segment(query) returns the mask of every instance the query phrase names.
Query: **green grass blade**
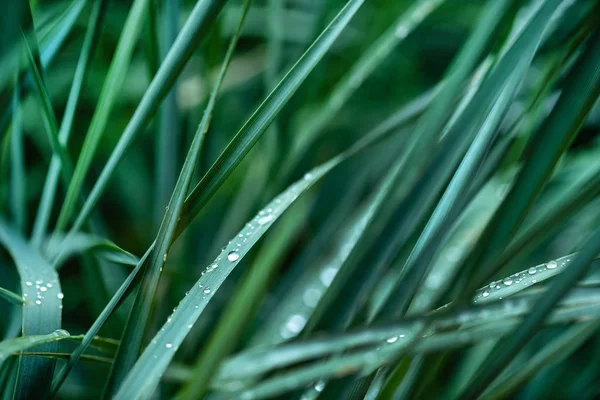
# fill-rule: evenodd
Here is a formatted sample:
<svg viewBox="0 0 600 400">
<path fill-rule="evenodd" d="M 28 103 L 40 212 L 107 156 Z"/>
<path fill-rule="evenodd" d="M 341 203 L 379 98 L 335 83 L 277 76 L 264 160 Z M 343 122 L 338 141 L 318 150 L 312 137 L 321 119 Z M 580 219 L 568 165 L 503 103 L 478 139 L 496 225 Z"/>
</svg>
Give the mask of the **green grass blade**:
<svg viewBox="0 0 600 400">
<path fill-rule="evenodd" d="M 529 153 L 524 166 L 509 194 L 492 219 L 473 255 L 463 270 L 463 276 L 468 276 L 478 266 L 477 272 L 470 280 L 467 290 L 460 295 L 463 299 L 477 287 L 482 285 L 494 271 L 490 270 L 489 261 L 494 259 L 508 243 L 514 233 L 535 201 L 551 174 L 561 155 L 566 151 L 576 135 L 585 117 L 597 99 L 600 91 L 600 35 L 597 31 L 589 41 L 587 50 L 570 73 L 562 93 L 552 112 L 529 144 Z"/>
<path fill-rule="evenodd" d="M 88 24 L 82 48 L 73 79 L 63 117 L 58 135 L 59 142 L 64 146 L 66 146 L 72 131 L 73 122 L 77 108 L 86 71 L 88 67 L 91 53 L 97 39 L 100 25 L 105 9 L 105 0 L 95 0 Z M 32 243 L 37 247 L 41 244 L 41 240 L 46 233 L 47 228 L 53 206 L 60 170 L 60 161 L 57 155 L 54 155 L 50 163 L 37 213 L 32 235 Z"/>
<path fill-rule="evenodd" d="M 178 228 L 178 234 L 188 225 L 212 196 L 266 130 L 275 117 L 329 49 L 335 40 L 339 36 L 359 7 L 363 4 L 364 0 L 350 0 L 329 25 L 297 62 L 235 136 L 186 200 L 180 224 Z"/>
<path fill-rule="evenodd" d="M 86 5 L 86 0 L 79 0 L 71 2 L 68 6 L 47 31 L 39 33 L 40 49 L 40 58 L 42 66 L 47 66 L 57 53 L 64 43 L 75 25 L 78 18 Z"/>
<path fill-rule="evenodd" d="M 0 288 L 0 297 L 1 297 L 10 302 L 14 304 L 21 305 L 25 303 L 25 299 L 21 296 L 8 290 L 1 287 Z"/>
<path fill-rule="evenodd" d="M 11 200 L 10 204 L 11 212 L 17 228 L 20 232 L 26 232 L 26 218 L 27 214 L 26 199 L 25 195 L 27 183 L 25 173 L 23 141 L 23 132 L 21 106 L 21 97 L 20 83 L 16 82 L 13 94 L 13 106 L 11 144 Z"/>
<path fill-rule="evenodd" d="M 177 77 L 182 70 L 195 48 L 204 37 L 209 27 L 224 4 L 226 0 L 209 0 L 197 2 L 187 21 L 143 96 L 131 119 L 127 125 L 116 146 L 90 193 L 70 230 L 76 233 L 87 219 L 103 192 L 119 162 L 135 137 L 139 134 L 155 113 L 161 101 L 173 85 Z M 73 210 L 76 193 L 73 188 L 71 205 L 63 206 L 63 223 L 66 224 Z M 62 227 L 59 223 L 58 228 Z"/>
<path fill-rule="evenodd" d="M 74 211 L 81 194 L 85 177 L 88 171 L 105 128 L 116 98 L 121 88 L 136 43 L 140 32 L 146 8 L 149 0 L 135 0 L 129 12 L 107 75 L 93 116 L 80 153 L 72 180 L 69 181 L 67 191 L 56 226 L 56 231 L 64 231 Z"/>
<path fill-rule="evenodd" d="M 22 295 L 27 301 L 22 308 L 22 336 L 49 334 L 61 328 L 61 314 L 63 296 L 57 273 L 38 253 L 27 244 L 22 236 L 9 227 L 4 221 L 0 220 L 0 241 L 11 255 L 16 265 L 19 274 Z M 55 361 L 31 358 L 20 359 L 17 386 L 15 398 L 43 398 L 47 393 L 54 370 Z M 42 351 L 56 351 L 56 343 L 48 343 L 35 349 Z"/>
<path fill-rule="evenodd" d="M 292 152 L 286 161 L 289 165 L 292 160 L 296 160 L 318 136 L 326 126 L 336 115 L 348 100 L 361 85 L 384 61 L 392 52 L 396 46 L 408 36 L 433 12 L 443 4 L 445 0 L 423 0 L 415 3 L 392 22 L 389 28 L 385 30 L 350 68 L 334 87 L 322 106 L 320 106 L 315 116 L 310 119 L 306 125 L 302 126 L 301 131 L 295 136 Z"/>
<path fill-rule="evenodd" d="M 46 86 L 42 70 L 40 69 L 41 65 L 36 59 L 33 49 L 23 33 L 23 39 L 33 75 L 35 85 L 42 108 L 42 117 L 52 150 L 53 154 L 58 156 L 63 179 L 67 182 L 71 179 L 73 173 L 72 164 L 68 155 L 66 147 L 60 143 L 58 135 L 58 127 L 56 118 Z"/>
<path fill-rule="evenodd" d="M 149 249 L 140 260 L 132 272 L 130 273 L 90 328 L 85 334 L 80 344 L 72 353 L 68 361 L 56 375 L 52 382 L 52 386 L 50 391 L 51 397 L 55 397 L 59 389 L 74 365 L 92 343 L 102 327 L 131 290 L 133 284 L 151 252 Z"/>
<path fill-rule="evenodd" d="M 135 266 L 139 262 L 138 258 L 129 252 L 121 248 L 109 240 L 99 236 L 91 234 L 80 234 L 71 237 L 69 241 L 61 251 L 60 245 L 64 236 L 60 234 L 53 235 L 43 246 L 47 255 L 48 259 L 53 259 L 55 267 L 58 268 L 69 258 L 79 253 L 86 253 L 90 251 L 97 253 L 102 257 L 112 262 L 122 264 Z"/>
<path fill-rule="evenodd" d="M 220 73 L 212 91 L 201 121 L 192 142 L 162 221 L 142 280 L 141 285 L 123 333 L 121 343 L 105 391 L 105 396 L 112 396 L 134 364 L 139 355 L 150 314 L 163 267 L 167 258 L 167 253 L 174 239 L 175 232 L 192 179 L 203 142 L 210 125 L 211 118 L 216 104 L 216 100 L 235 49 L 247 11 L 252 0 L 246 0 L 242 14 L 236 32 L 232 38 L 223 62 Z M 130 386 L 124 382 L 122 386 Z"/>
<path fill-rule="evenodd" d="M 19 353 L 27 349 L 64 339 L 69 337 L 69 334 L 66 330 L 58 329 L 52 333 L 41 335 L 29 335 L 4 341 L 0 342 L 0 367 L 7 358 L 15 353 Z"/>
<path fill-rule="evenodd" d="M 486 399 L 493 399 L 506 398 L 518 388 L 544 369 L 559 362 L 574 352 L 596 332 L 600 326 L 600 319 L 577 325 L 569 329 L 540 350 L 523 365 L 515 365 L 506 370 L 507 373 L 499 376 L 497 381 L 481 396 Z"/>
<path fill-rule="evenodd" d="M 598 229 L 586 243 L 582 250 L 574 259 L 570 268 L 566 269 L 564 273 L 550 285 L 547 291 L 537 300 L 530 313 L 518 326 L 514 333 L 505 341 L 497 344 L 484 364 L 466 388 L 461 397 L 470 399 L 478 397 L 508 363 L 525 345 L 551 312 L 556 304 L 562 299 L 587 270 L 590 264 L 600 252 L 600 229 Z"/>
<path fill-rule="evenodd" d="M 176 89 L 175 85 L 167 95 L 160 110 L 160 118 L 159 131 L 156 140 L 156 152 L 157 156 L 156 169 L 156 178 L 155 211 L 156 227 L 158 228 L 173 189 L 175 186 L 177 175 L 178 156 L 177 148 L 181 134 L 181 126 L 177 104 Z M 170 47 L 176 39 L 178 28 L 179 0 L 170 1 L 165 4 L 165 13 L 163 23 L 163 30 L 164 46 Z"/>
</svg>

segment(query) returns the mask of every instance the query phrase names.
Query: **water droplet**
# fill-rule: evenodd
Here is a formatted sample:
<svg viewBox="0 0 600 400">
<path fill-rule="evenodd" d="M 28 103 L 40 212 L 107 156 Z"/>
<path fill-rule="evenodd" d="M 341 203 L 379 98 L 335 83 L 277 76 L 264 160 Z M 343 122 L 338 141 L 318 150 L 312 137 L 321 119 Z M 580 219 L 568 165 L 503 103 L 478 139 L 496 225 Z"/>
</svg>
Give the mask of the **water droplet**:
<svg viewBox="0 0 600 400">
<path fill-rule="evenodd" d="M 396 29 L 395 33 L 396 37 L 400 38 L 401 39 L 405 38 L 408 35 L 409 31 L 409 30 L 405 25 L 401 24 Z"/>
<path fill-rule="evenodd" d="M 36 280 L 35 283 L 39 285 L 43 283 L 43 280 Z"/>
<path fill-rule="evenodd" d="M 47 289 L 46 287 L 40 287 L 40 291 L 44 292 L 48 290 Z"/>
<path fill-rule="evenodd" d="M 206 288 L 206 290 L 205 288 L 203 292 L 206 294 L 209 294 L 211 291 L 209 288 Z"/>
<path fill-rule="evenodd" d="M 52 283 L 48 283 L 45 285 L 49 288 L 52 288 L 53 286 L 53 284 Z"/>
<path fill-rule="evenodd" d="M 303 294 L 303 301 L 305 305 L 312 308 L 316 306 L 321 296 L 321 291 L 315 288 L 310 288 L 306 290 L 305 290 Z"/>
<path fill-rule="evenodd" d="M 193 324 L 190 324 L 187 326 L 189 330 L 190 329 L 193 327 Z"/>
<path fill-rule="evenodd" d="M 535 274 L 537 271 L 538 270 L 534 267 L 532 267 L 528 269 L 528 273 L 531 275 Z"/>
<path fill-rule="evenodd" d="M 64 294 L 61 292 L 57 294 L 57 298 L 61 300 L 64 298 Z"/>
<path fill-rule="evenodd" d="M 303 315 L 295 314 L 289 318 L 286 324 L 286 328 L 291 332 L 295 334 L 299 333 L 302 330 L 306 323 L 306 319 Z"/>
<path fill-rule="evenodd" d="M 28 286 L 32 286 L 32 282 L 28 281 L 27 281 L 24 283 Z"/>
<path fill-rule="evenodd" d="M 508 286 L 512 285 L 513 281 L 513 280 L 509 278 L 505 278 L 503 281 L 504 284 Z"/>
<path fill-rule="evenodd" d="M 194 308 L 197 309 L 200 307 L 197 305 L 195 305 Z"/>
<path fill-rule="evenodd" d="M 238 260 L 240 257 L 239 253 L 235 250 L 228 253 L 227 259 L 232 262 Z"/>
<path fill-rule="evenodd" d="M 335 277 L 337 273 L 337 269 L 336 269 L 332 267 L 327 268 L 321 272 L 320 277 L 321 283 L 325 286 L 329 286 Z"/>
<path fill-rule="evenodd" d="M 263 216 L 258 219 L 258 224 L 262 226 L 262 225 L 266 224 L 274 219 L 273 218 L 273 217 L 270 213 L 269 215 Z"/>
<path fill-rule="evenodd" d="M 167 253 L 164 253 L 163 258 L 163 262 L 166 262 L 167 257 Z"/>
<path fill-rule="evenodd" d="M 557 268 L 558 265 L 557 265 L 556 261 L 553 260 L 553 261 L 548 262 L 546 265 L 547 268 L 549 269 L 553 269 Z"/>
<path fill-rule="evenodd" d="M 167 348 L 172 348 L 173 345 L 170 343 L 168 343 L 164 346 Z"/>
<path fill-rule="evenodd" d="M 42 304 L 40 300 L 36 300 L 35 303 L 39 305 L 41 305 Z"/>
<path fill-rule="evenodd" d="M 54 334 L 59 337 L 69 337 L 70 335 L 71 334 L 67 331 L 63 329 L 58 329 L 56 330 L 55 330 Z"/>
<path fill-rule="evenodd" d="M 487 297 L 489 296 L 489 292 L 488 291 L 484 291 L 482 294 L 483 297 Z"/>
<path fill-rule="evenodd" d="M 315 385 L 314 388 L 317 392 L 322 392 L 325 387 L 325 382 L 323 380 L 319 380 Z"/>
<path fill-rule="evenodd" d="M 388 343 L 393 343 L 397 341 L 398 339 L 398 337 L 396 336 L 394 336 L 389 338 L 385 341 Z"/>
<path fill-rule="evenodd" d="M 218 266 L 218 264 L 214 263 L 212 263 L 209 267 L 213 270 L 217 268 Z"/>
<path fill-rule="evenodd" d="M 310 180 L 313 176 L 313 174 L 309 172 L 305 174 L 304 177 L 305 180 Z"/>
</svg>

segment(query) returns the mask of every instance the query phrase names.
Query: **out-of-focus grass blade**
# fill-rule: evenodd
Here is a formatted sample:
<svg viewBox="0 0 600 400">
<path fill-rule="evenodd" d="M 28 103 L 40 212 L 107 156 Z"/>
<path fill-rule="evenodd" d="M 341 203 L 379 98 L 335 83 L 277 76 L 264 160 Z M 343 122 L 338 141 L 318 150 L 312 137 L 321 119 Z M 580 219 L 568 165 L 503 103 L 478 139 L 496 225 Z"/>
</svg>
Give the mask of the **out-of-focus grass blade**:
<svg viewBox="0 0 600 400">
<path fill-rule="evenodd" d="M 109 261 L 121 264 L 130 265 L 135 265 L 139 262 L 138 258 L 129 252 L 121 248 L 109 240 L 96 235 L 80 233 L 72 236 L 68 243 L 65 244 L 63 250 L 60 252 L 60 245 L 65 235 L 55 234 L 45 243 L 44 249 L 48 259 L 53 259 L 55 268 L 59 268 L 66 260 L 76 254 L 92 251 L 97 253 Z"/>
<path fill-rule="evenodd" d="M 48 30 L 39 32 L 40 50 L 40 58 L 42 66 L 46 66 L 54 57 L 64 42 L 74 26 L 86 3 L 86 0 L 78 0 L 70 3 L 64 11 L 56 20 Z"/>
<path fill-rule="evenodd" d="M 158 232 L 149 261 L 141 281 L 141 285 L 129 316 L 105 391 L 105 396 L 112 396 L 137 360 L 141 349 L 143 340 L 162 270 L 167 258 L 167 253 L 172 243 L 187 193 L 189 189 L 205 136 L 209 128 L 217 97 L 235 49 L 247 11 L 252 0 L 245 0 L 244 7 L 236 32 L 232 38 L 218 77 L 209 99 L 199 126 L 193 139 Z M 131 385 L 123 382 L 123 387 Z"/>
<path fill-rule="evenodd" d="M 158 227 L 164 213 L 164 208 L 168 204 L 172 190 L 175 186 L 177 174 L 177 151 L 179 140 L 181 134 L 180 129 L 181 125 L 177 105 L 176 88 L 175 85 L 167 95 L 160 109 L 160 119 L 159 130 L 156 140 L 156 179 L 155 212 L 156 226 Z M 178 31 L 179 0 L 174 0 L 166 3 L 164 13 L 162 35 L 164 39 L 163 47 L 170 47 L 176 39 Z M 166 48 L 164 53 L 166 56 Z"/>
<path fill-rule="evenodd" d="M 21 85 L 17 79 L 13 93 L 13 105 L 11 144 L 11 182 L 10 186 L 11 196 L 10 207 L 15 224 L 18 230 L 23 233 L 26 231 L 26 214 L 27 210 L 26 195 L 26 183 L 23 142 L 23 132 L 21 106 Z"/>
<path fill-rule="evenodd" d="M 524 319 L 506 341 L 502 341 L 496 345 L 485 362 L 468 385 L 461 397 L 469 399 L 478 397 L 508 363 L 527 343 L 533 335 L 548 317 L 557 303 L 562 299 L 587 270 L 590 264 L 600 252 L 600 229 L 597 229 L 574 259 L 571 266 L 567 269 L 549 286 L 547 291 L 540 297 L 533 306 L 530 313 Z M 598 72 L 598 79 L 600 79 L 600 64 L 596 63 L 595 67 Z M 600 46 L 597 46 L 597 52 L 600 57 Z M 600 40 L 596 41 L 600 45 Z"/>
<path fill-rule="evenodd" d="M 587 48 L 569 74 L 560 97 L 549 116 L 529 144 L 529 154 L 522 169 L 508 195 L 492 219 L 470 258 L 461 271 L 463 277 L 473 276 L 469 279 L 467 290 L 462 290 L 460 296 L 463 300 L 495 272 L 491 270 L 491 260 L 499 256 L 502 250 L 508 243 L 512 236 L 539 195 L 560 157 L 569 147 L 589 111 L 597 99 L 600 92 L 600 31 L 596 30 L 588 42 Z M 471 275 L 476 270 L 475 275 Z"/>
<path fill-rule="evenodd" d="M 577 325 L 572 327 L 541 349 L 523 365 L 518 364 L 509 366 L 505 373 L 501 374 L 489 389 L 484 392 L 482 396 L 485 399 L 496 399 L 507 398 L 517 389 L 545 368 L 557 363 L 569 356 L 591 337 L 600 327 L 600 320 L 596 320 Z"/>
<path fill-rule="evenodd" d="M 37 62 L 32 47 L 23 33 L 23 40 L 27 55 L 30 62 L 30 66 L 33 74 L 35 86 L 42 106 L 42 117 L 52 150 L 53 154 L 58 156 L 60 165 L 60 169 L 65 182 L 69 182 L 73 174 L 72 165 L 65 146 L 60 143 L 58 135 L 58 127 L 56 118 L 46 86 L 43 72 L 40 68 L 41 64 Z"/>
<path fill-rule="evenodd" d="M 98 201 L 116 167 L 133 140 L 142 130 L 153 116 L 161 101 L 172 86 L 196 47 L 203 38 L 209 27 L 224 4 L 226 0 L 208 0 L 197 2 L 184 26 L 146 91 L 105 166 L 86 200 L 71 229 L 72 233 L 78 231 L 89 216 L 93 208 Z M 72 189 L 71 195 L 72 199 L 70 205 L 64 205 L 61 211 L 63 223 L 59 224 L 57 230 L 61 230 L 62 224 L 66 224 L 74 209 L 77 193 Z M 143 10 L 136 9 L 136 17 L 141 17 Z M 148 0 L 140 0 L 137 2 L 142 3 Z M 82 181 L 77 185 L 81 186 Z"/>
<path fill-rule="evenodd" d="M 319 135 L 328 123 L 339 111 L 358 88 L 383 62 L 400 42 L 401 42 L 434 11 L 443 4 L 445 0 L 423 0 L 417 2 L 404 12 L 382 33 L 350 68 L 348 72 L 340 79 L 314 116 L 309 119 L 308 123 L 303 125 L 294 140 L 291 152 L 286 159 L 286 165 L 294 162 Z"/>
<path fill-rule="evenodd" d="M 7 358 L 15 353 L 19 353 L 29 348 L 61 340 L 69 337 L 69 333 L 62 329 L 58 329 L 52 333 L 41 335 L 29 335 L 0 342 L 0 367 Z"/>
<path fill-rule="evenodd" d="M 56 226 L 56 231 L 64 231 L 73 213 L 81 194 L 83 183 L 105 128 L 116 98 L 121 88 L 142 24 L 147 5 L 149 0 L 135 0 L 131 7 L 117 46 L 91 121 L 75 169 L 72 180 L 69 180 L 67 191 Z"/>
<path fill-rule="evenodd" d="M 359 8 L 365 0 L 350 0 L 310 47 L 296 63 L 235 136 L 186 200 L 178 230 L 179 234 L 193 219 L 266 130 L 275 117 L 325 54 Z"/>
<path fill-rule="evenodd" d="M 25 303 L 25 299 L 21 296 L 4 288 L 0 287 L 0 297 L 1 297 L 10 302 L 14 304 L 21 305 Z"/>
<path fill-rule="evenodd" d="M 0 241 L 13 258 L 19 274 L 21 285 L 21 292 L 27 303 L 23 304 L 22 311 L 22 336 L 49 334 L 61 328 L 62 293 L 57 273 L 37 252 L 28 245 L 23 237 L 0 219 Z M 47 394 L 54 370 L 55 360 L 29 358 L 20 360 L 17 386 L 15 394 L 15 398 L 44 398 Z M 56 343 L 49 343 L 36 348 L 36 351 L 56 351 Z"/>
<path fill-rule="evenodd" d="M 58 138 L 61 145 L 66 146 L 71 133 L 74 118 L 86 71 L 88 67 L 90 56 L 99 32 L 99 26 L 105 10 L 105 0 L 95 0 L 87 27 L 86 33 L 78 62 L 76 68 L 60 128 L 58 134 Z M 41 243 L 42 238 L 46 233 L 58 182 L 58 176 L 60 172 L 60 161 L 58 155 L 53 155 L 47 174 L 39 204 L 31 240 L 34 246 L 38 247 Z"/>
</svg>

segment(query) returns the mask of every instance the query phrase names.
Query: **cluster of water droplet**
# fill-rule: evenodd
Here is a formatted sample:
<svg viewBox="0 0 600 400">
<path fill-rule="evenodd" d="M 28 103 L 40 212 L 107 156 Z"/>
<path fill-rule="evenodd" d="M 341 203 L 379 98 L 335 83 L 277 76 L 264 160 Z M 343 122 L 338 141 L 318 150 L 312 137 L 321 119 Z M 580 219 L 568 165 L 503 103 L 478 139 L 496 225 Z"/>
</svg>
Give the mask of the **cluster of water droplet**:
<svg viewBox="0 0 600 400">
<path fill-rule="evenodd" d="M 509 295 L 514 291 L 506 290 L 513 285 L 519 285 L 519 290 L 537 283 L 542 280 L 549 278 L 557 273 L 571 261 L 571 257 L 567 256 L 557 260 L 549 261 L 548 263 L 542 264 L 514 274 L 499 281 L 492 282 L 487 286 L 478 290 L 474 299 L 475 303 L 484 301 L 487 299 L 500 299 L 502 294 Z"/>
<path fill-rule="evenodd" d="M 23 296 L 27 303 L 41 306 L 46 298 L 46 296 L 56 296 L 57 299 L 61 300 L 60 308 L 62 309 L 62 300 L 64 296 L 60 289 L 57 278 L 46 282 L 41 279 L 39 279 L 33 282 L 29 281 L 24 282 L 27 289 L 23 291 Z"/>
</svg>

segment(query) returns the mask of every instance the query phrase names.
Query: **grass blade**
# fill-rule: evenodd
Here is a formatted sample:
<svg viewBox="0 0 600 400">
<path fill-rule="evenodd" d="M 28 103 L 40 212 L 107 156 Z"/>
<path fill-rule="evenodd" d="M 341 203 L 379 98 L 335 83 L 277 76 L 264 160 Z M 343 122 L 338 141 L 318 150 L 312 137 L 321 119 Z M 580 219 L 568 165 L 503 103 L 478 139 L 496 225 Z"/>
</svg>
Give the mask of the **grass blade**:
<svg viewBox="0 0 600 400">
<path fill-rule="evenodd" d="M 80 56 L 76 68 L 60 128 L 58 135 L 58 140 L 62 146 L 66 146 L 71 133 L 83 82 L 85 78 L 85 73 L 88 68 L 91 53 L 97 39 L 101 22 L 105 9 L 105 0 L 95 0 L 88 24 Z M 55 197 L 60 169 L 60 160 L 57 155 L 54 155 L 50 163 L 37 213 L 31 240 L 33 244 L 37 247 L 41 244 L 41 241 L 46 232 Z"/>
<path fill-rule="evenodd" d="M 25 299 L 21 296 L 8 290 L 1 287 L 0 288 L 0 297 L 1 297 L 10 302 L 14 304 L 21 305 L 25 303 Z"/>
<path fill-rule="evenodd" d="M 46 242 L 44 248 L 48 258 L 54 260 L 55 267 L 58 268 L 69 258 L 76 254 L 91 251 L 96 252 L 109 261 L 121 264 L 136 266 L 139 261 L 138 258 L 129 252 L 121 248 L 109 240 L 99 236 L 91 234 L 78 234 L 72 237 L 60 252 L 60 245 L 65 235 L 55 234 Z"/>
<path fill-rule="evenodd" d="M 197 2 L 188 19 L 146 91 L 111 155 L 74 222 L 71 232 L 77 232 L 89 216 L 92 210 L 98 201 L 116 167 L 133 140 L 141 131 L 153 116 L 161 101 L 172 86 L 196 47 L 203 38 L 209 26 L 223 6 L 226 0 L 207 0 Z M 63 205 L 63 224 L 57 224 L 57 230 L 66 223 L 72 213 L 76 194 L 73 188 L 71 192 L 72 202 L 68 205 Z"/>
<path fill-rule="evenodd" d="M 67 191 L 56 226 L 56 231 L 64 231 L 72 215 L 81 194 L 83 183 L 113 107 L 116 97 L 120 90 L 136 43 L 140 32 L 146 8 L 149 0 L 135 0 L 128 15 L 106 78 L 82 148 L 72 178 L 69 182 Z"/>
<path fill-rule="evenodd" d="M 179 220 L 185 199 L 189 189 L 196 165 L 205 136 L 209 128 L 217 97 L 235 49 L 247 11 L 252 0 L 246 0 L 237 30 L 230 43 L 218 78 L 212 91 L 202 119 L 194 137 L 159 229 L 138 293 L 126 325 L 115 361 L 105 391 L 105 396 L 112 396 L 134 364 L 140 352 L 144 335 L 156 293 L 162 270 L 167 258 L 167 253 L 174 238 L 176 226 Z M 123 382 L 123 387 L 132 385 Z"/>
<path fill-rule="evenodd" d="M 61 328 L 61 313 L 63 296 L 56 271 L 33 249 L 27 244 L 22 236 L 9 227 L 4 221 L 0 219 L 0 241 L 11 255 L 16 265 L 21 284 L 21 291 L 27 302 L 22 307 L 22 336 L 49 334 Z M 20 358 L 17 385 L 15 398 L 43 398 L 47 393 L 54 370 L 55 360 L 29 358 Z M 56 351 L 56 343 L 49 343 L 36 348 L 36 351 Z"/>
<path fill-rule="evenodd" d="M 58 329 L 51 333 L 43 335 L 29 335 L 0 342 L 0 367 L 7 358 L 15 353 L 19 353 L 27 349 L 64 339 L 69 337 L 69 333 L 62 329 Z"/>
<path fill-rule="evenodd" d="M 12 125 L 11 146 L 11 199 L 10 206 L 15 225 L 20 232 L 26 232 L 26 198 L 25 196 L 27 183 L 25 173 L 23 141 L 23 132 L 20 95 L 21 97 L 20 83 L 17 81 L 14 88 L 13 97 L 13 108 Z"/>
</svg>

